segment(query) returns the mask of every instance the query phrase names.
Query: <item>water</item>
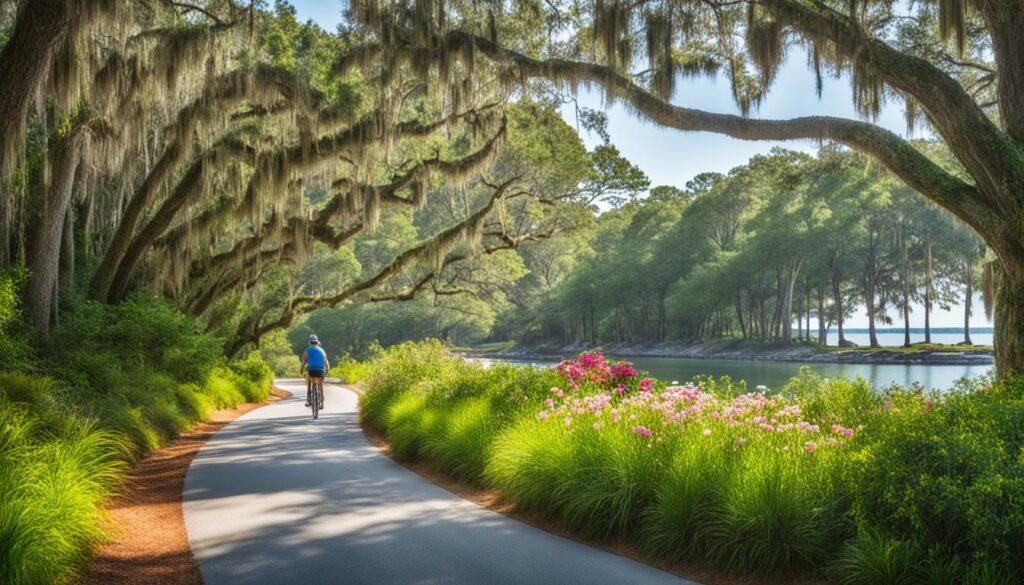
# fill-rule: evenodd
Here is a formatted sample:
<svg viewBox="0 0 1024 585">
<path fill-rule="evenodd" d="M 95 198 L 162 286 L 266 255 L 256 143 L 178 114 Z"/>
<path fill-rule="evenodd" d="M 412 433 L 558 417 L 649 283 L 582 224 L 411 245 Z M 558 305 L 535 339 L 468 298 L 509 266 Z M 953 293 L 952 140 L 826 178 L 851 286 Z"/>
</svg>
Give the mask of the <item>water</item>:
<svg viewBox="0 0 1024 585">
<path fill-rule="evenodd" d="M 698 375 L 729 376 L 736 380 L 746 380 L 751 390 L 759 384 L 774 389 L 781 388 L 788 380 L 798 374 L 801 366 L 807 365 L 823 376 L 852 378 L 860 376 L 876 387 L 884 387 L 893 384 L 908 386 L 916 382 L 928 389 L 947 389 L 958 379 L 965 376 L 972 377 L 984 374 L 991 369 L 991 365 L 856 364 L 773 362 L 688 358 L 639 357 L 627 359 L 640 369 L 661 380 L 685 382 Z M 524 362 L 520 363 L 549 366 L 554 362 Z"/>
<path fill-rule="evenodd" d="M 904 330 L 883 329 L 875 334 L 881 346 L 902 346 L 904 342 Z M 937 332 L 933 330 L 931 337 L 932 343 L 952 345 L 961 343 L 964 338 L 962 330 L 950 331 L 944 329 Z M 992 346 L 993 342 L 993 334 L 991 328 L 972 328 L 971 335 L 972 344 Z M 870 346 L 869 335 L 866 329 L 848 329 L 843 332 L 846 339 L 861 346 Z M 924 342 L 924 330 L 911 328 L 911 343 Z M 831 328 L 826 339 L 827 345 L 834 346 L 838 344 L 838 335 L 836 329 Z M 816 328 L 814 332 L 816 336 Z"/>
</svg>

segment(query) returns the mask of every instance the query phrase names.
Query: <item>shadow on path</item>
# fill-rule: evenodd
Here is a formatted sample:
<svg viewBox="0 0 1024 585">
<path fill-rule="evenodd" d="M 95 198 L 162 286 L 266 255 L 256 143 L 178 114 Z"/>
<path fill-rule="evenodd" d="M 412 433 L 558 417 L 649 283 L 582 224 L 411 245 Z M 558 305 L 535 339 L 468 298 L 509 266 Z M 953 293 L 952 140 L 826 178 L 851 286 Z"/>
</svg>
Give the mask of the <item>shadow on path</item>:
<svg viewBox="0 0 1024 585">
<path fill-rule="evenodd" d="M 236 420 L 210 440 L 195 459 L 186 477 L 184 510 L 189 539 L 207 585 L 310 583 L 484 583 L 491 584 L 578 583 L 582 584 L 681 583 L 678 578 L 645 565 L 544 532 L 473 504 L 432 484 L 379 453 L 364 437 L 356 419 L 356 396 L 347 390 L 328 386 L 325 407 L 318 421 L 312 420 L 302 398 L 292 397 Z M 300 396 L 287 382 L 281 385 Z"/>
</svg>

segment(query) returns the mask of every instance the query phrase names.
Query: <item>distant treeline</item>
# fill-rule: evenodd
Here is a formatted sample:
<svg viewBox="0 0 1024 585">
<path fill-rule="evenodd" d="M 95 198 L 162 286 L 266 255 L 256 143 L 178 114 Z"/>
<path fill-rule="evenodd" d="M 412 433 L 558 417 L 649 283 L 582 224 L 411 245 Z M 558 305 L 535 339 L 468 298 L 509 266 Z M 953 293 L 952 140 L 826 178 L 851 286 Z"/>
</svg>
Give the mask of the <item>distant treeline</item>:
<svg viewBox="0 0 1024 585">
<path fill-rule="evenodd" d="M 972 230 L 869 161 L 846 149 L 826 147 L 816 156 L 776 148 L 725 174 L 704 173 L 680 188 L 665 186 L 651 188 L 636 176 L 637 170 L 621 158 L 593 159 L 608 185 L 629 185 L 610 207 L 593 205 L 575 217 L 572 228 L 524 243 L 502 272 L 479 273 L 463 280 L 464 295 L 424 297 L 396 305 L 356 306 L 317 314 L 290 334 L 296 344 L 311 330 L 333 337 L 340 351 L 361 355 L 374 339 L 384 345 L 435 336 L 457 345 L 502 340 L 549 344 L 651 343 L 736 337 L 763 340 L 808 340 L 835 345 L 847 344 L 846 333 L 867 333 L 873 346 L 879 333 L 903 332 L 909 345 L 912 334 L 959 333 L 970 343 L 970 333 L 990 333 L 992 328 L 968 329 L 974 294 L 983 284 L 984 243 Z M 963 304 L 965 329 L 930 328 L 931 311 Z M 844 321 L 865 309 L 871 321 L 867 329 L 845 329 Z"/>
</svg>

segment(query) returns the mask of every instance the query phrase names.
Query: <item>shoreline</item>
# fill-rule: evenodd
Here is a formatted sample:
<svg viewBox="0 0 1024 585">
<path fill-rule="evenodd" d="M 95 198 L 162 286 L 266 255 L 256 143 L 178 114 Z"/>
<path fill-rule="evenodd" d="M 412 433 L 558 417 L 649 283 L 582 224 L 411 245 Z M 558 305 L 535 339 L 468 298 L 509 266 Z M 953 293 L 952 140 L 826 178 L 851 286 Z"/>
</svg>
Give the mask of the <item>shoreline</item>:
<svg viewBox="0 0 1024 585">
<path fill-rule="evenodd" d="M 908 365 L 994 365 L 992 349 L 984 346 L 942 345 L 936 344 L 920 347 L 882 347 L 828 348 L 806 343 L 770 343 L 731 339 L 694 343 L 669 342 L 656 344 L 622 344 L 549 346 L 543 345 L 518 345 L 497 351 L 474 351 L 470 348 L 459 352 L 474 357 L 529 360 L 558 361 L 584 352 L 601 348 L 607 356 L 617 358 L 654 357 L 664 358 L 809 363 L 891 364 Z"/>
</svg>

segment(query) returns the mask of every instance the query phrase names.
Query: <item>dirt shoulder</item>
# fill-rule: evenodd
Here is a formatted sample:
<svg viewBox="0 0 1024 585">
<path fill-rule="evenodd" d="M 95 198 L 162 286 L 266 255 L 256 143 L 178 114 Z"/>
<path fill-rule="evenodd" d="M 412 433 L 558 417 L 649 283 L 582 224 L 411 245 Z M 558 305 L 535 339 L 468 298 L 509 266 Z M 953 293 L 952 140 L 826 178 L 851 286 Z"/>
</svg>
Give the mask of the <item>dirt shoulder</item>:
<svg viewBox="0 0 1024 585">
<path fill-rule="evenodd" d="M 109 541 L 96 550 L 87 569 L 78 581 L 80 585 L 132 584 L 137 585 L 199 585 L 203 583 L 199 567 L 192 554 L 186 533 L 182 509 L 182 500 L 185 475 L 195 455 L 210 438 L 230 422 L 250 411 L 287 397 L 288 393 L 275 388 L 270 398 L 262 403 L 248 403 L 232 409 L 216 411 L 208 421 L 183 434 L 167 446 L 146 455 L 135 467 L 127 480 L 123 494 L 113 500 L 108 507 L 108 531 L 112 536 Z"/>
</svg>

